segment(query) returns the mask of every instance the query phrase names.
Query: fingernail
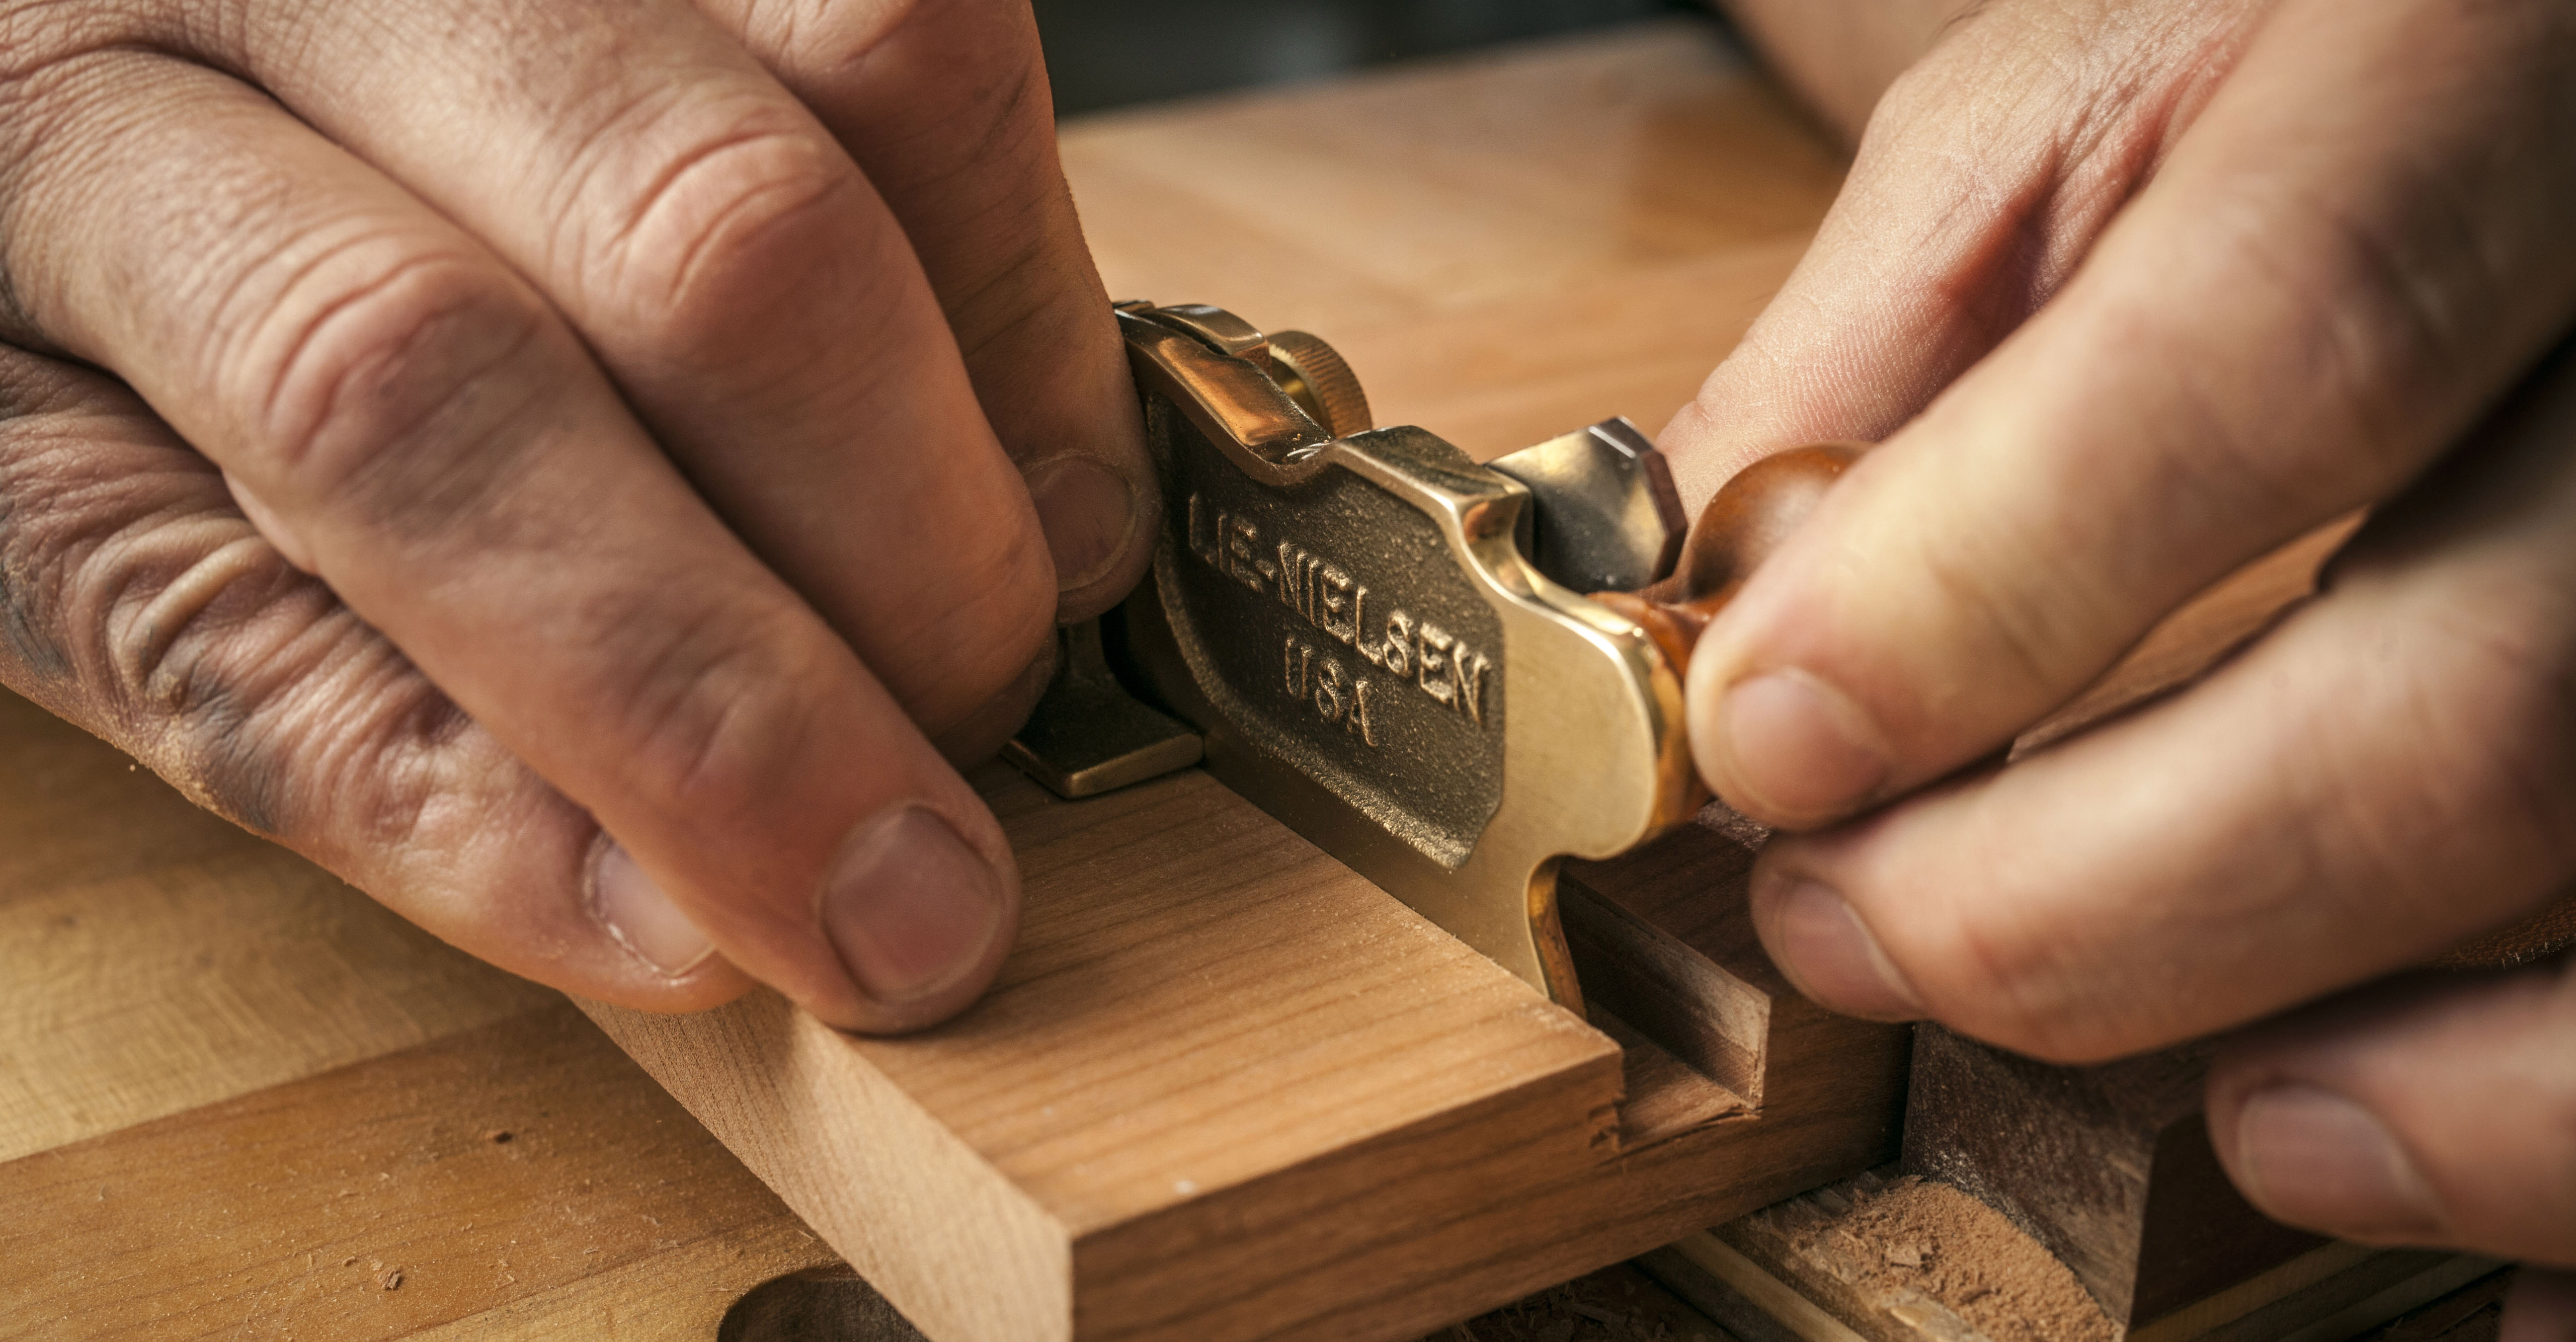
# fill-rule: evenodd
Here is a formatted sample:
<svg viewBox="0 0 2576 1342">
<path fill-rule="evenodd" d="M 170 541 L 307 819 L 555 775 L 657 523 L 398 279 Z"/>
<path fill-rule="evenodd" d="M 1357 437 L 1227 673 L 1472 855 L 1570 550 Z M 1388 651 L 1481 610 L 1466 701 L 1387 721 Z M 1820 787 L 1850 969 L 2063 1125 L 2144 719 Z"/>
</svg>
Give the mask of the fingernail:
<svg viewBox="0 0 2576 1342">
<path fill-rule="evenodd" d="M 1089 458 L 1069 455 L 1037 466 L 1028 484 L 1055 565 L 1060 590 L 1069 591 L 1085 586 L 1103 576 L 1124 551 L 1134 524 L 1133 490 L 1121 476 Z"/>
<path fill-rule="evenodd" d="M 2279 1219 L 2356 1236 L 2397 1239 L 2439 1237 L 2443 1223 L 2440 1209 L 2411 1156 L 2373 1113 L 2343 1095 L 2311 1084 L 2290 1082 L 2259 1090 L 2242 1103 L 2236 1125 L 2237 1166 L 2255 1203 Z"/>
<path fill-rule="evenodd" d="M 1799 877 L 1772 877 L 1764 883 L 1772 888 L 1758 892 L 1757 907 L 1769 907 L 1775 957 L 1803 994 L 1830 1009 L 1850 1015 L 1882 1020 L 1919 1019 L 1930 1013 L 1847 901 L 1825 884 Z"/>
<path fill-rule="evenodd" d="M 879 1004 L 900 1005 L 937 993 L 980 965 L 1008 918 L 1006 881 L 941 817 L 924 807 L 906 806 L 875 818 L 857 835 L 826 887 L 821 911 L 825 932 L 861 989 Z"/>
<path fill-rule="evenodd" d="M 603 836 L 602 846 L 592 868 L 589 897 L 591 912 L 616 942 L 664 976 L 677 978 L 694 968 L 714 951 L 712 944 L 622 846 Z"/>
<path fill-rule="evenodd" d="M 1743 799 L 1770 812 L 1764 818 L 1791 823 L 1835 819 L 1871 799 L 1891 773 L 1888 750 L 1861 709 L 1832 686 L 1801 670 L 1789 669 L 1749 678 L 1727 689 L 1722 710 L 1728 776 L 1749 795 Z"/>
</svg>

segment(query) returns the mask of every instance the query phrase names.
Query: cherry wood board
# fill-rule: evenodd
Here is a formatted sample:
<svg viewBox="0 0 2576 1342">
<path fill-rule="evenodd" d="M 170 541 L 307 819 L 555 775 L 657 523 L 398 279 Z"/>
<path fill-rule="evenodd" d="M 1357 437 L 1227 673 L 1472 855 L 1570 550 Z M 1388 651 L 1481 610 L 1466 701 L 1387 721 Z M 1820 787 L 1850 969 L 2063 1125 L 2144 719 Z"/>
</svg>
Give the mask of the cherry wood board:
<svg viewBox="0 0 2576 1342">
<path fill-rule="evenodd" d="M 1754 1003 L 1744 1050 L 1766 1058 L 1762 1102 L 1693 1107 L 1672 1097 L 1722 1090 L 1645 1044 L 1624 1050 L 1196 771 L 1082 803 L 1059 802 L 1002 768 L 976 775 L 1020 853 L 1028 901 L 1018 952 L 982 1005 L 950 1026 L 902 1040 L 842 1036 L 766 994 L 696 1017 L 663 1017 L 593 1005 L 591 1015 L 931 1338 L 1405 1338 L 1877 1161 L 1893 1151 L 1906 1035 L 1782 1001 L 1742 964 L 1707 963 Z M 1741 908 L 1740 874 L 1709 893 Z M 1624 894 L 1616 863 L 1594 885 Z"/>
</svg>

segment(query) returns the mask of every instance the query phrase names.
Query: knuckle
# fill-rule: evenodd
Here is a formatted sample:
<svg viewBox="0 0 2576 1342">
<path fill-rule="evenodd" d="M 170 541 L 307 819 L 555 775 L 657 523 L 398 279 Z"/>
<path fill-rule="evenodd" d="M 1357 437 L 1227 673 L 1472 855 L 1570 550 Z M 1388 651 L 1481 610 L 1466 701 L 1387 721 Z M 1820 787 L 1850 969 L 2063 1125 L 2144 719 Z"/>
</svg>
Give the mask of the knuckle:
<svg viewBox="0 0 2576 1342">
<path fill-rule="evenodd" d="M 28 688 L 69 678 L 75 669 L 65 643 L 68 560 L 93 542 L 95 527 L 83 523 L 64 497 L 85 490 L 88 472 L 77 434 L 65 431 L 75 411 L 67 404 L 72 383 L 48 362 L 0 347 L 0 651 L 11 680 Z"/>
<path fill-rule="evenodd" d="M 757 599 L 732 601 L 692 622 L 674 625 L 665 611 L 657 622 L 621 621 L 627 627 L 666 630 L 657 643 L 619 661 L 619 680 L 601 700 L 618 739 L 631 743 L 624 777 L 632 796 L 678 833 L 737 833 L 768 828 L 799 778 L 796 762 L 815 742 L 816 726 L 826 715 L 824 698 L 845 683 L 831 648 L 799 607 Z"/>
<path fill-rule="evenodd" d="M 100 6 L 77 0 L 11 0 L 0 4 L 0 87 L 23 84 L 41 72 L 54 67 L 68 55 L 91 49 L 113 38 L 126 25 L 125 16 L 114 13 L 116 7 Z"/>
<path fill-rule="evenodd" d="M 242 735 L 278 764 L 282 794 L 295 800 L 299 845 L 339 868 L 375 866 L 382 854 L 460 847 L 441 827 L 472 822 L 456 813 L 458 758 L 467 755 L 479 781 L 500 789 L 519 779 L 520 771 L 457 705 L 384 642 L 344 614 L 334 613 L 343 627 L 333 660 L 301 677 L 293 695 L 278 695 L 254 721 L 258 731 Z"/>
<path fill-rule="evenodd" d="M 2425 615 L 2425 623 L 2403 692 L 2404 718 L 2384 732 L 2385 740 L 2409 757 L 2396 762 L 2402 776 L 2432 781 L 2431 794 L 2394 809 L 2486 832 L 2492 857 L 2557 878 L 2576 870 L 2576 646 L 2570 646 L 2576 614 L 2538 584 L 2505 580 L 2465 594 L 2447 591 Z M 2388 773 L 2381 768 L 2346 777 L 2346 791 L 2366 793 L 2355 806 L 2376 798 L 2363 779 Z M 2382 815 L 2380 829 L 2401 817 Z"/>
<path fill-rule="evenodd" d="M 1925 54 L 1894 76 L 1871 111 L 1863 136 L 1863 148 L 1930 147 L 1981 152 L 1983 138 L 1992 135 L 1999 120 L 2012 125 L 2045 124 L 2083 100 L 2087 72 L 2098 68 L 2103 36 L 2098 16 L 2067 12 L 2052 6 L 2023 6 L 2003 21 L 1984 3 L 1961 7 L 1941 23 Z M 2095 53 L 2094 62 L 2076 58 L 2077 53 Z"/>
<path fill-rule="evenodd" d="M 2248 310 L 2296 315 L 2269 321 L 2278 334 L 2280 367 L 2297 375 L 2304 412 L 2293 421 L 2252 421 L 2221 398 L 2199 405 L 2182 443 L 2202 443 L 2213 489 L 2246 492 L 2276 507 L 2319 500 L 2375 499 L 2416 470 L 2441 437 L 2445 422 L 2472 409 L 2461 394 L 2480 385 L 2478 348 L 2506 333 L 2484 314 L 2507 309 L 2497 277 L 2478 275 L 2474 257 L 2442 254 L 2425 237 L 2474 235 L 2469 224 L 2383 216 L 2375 207 L 2334 197 L 2313 183 L 2266 179 L 2240 185 L 2238 198 L 2216 203 L 2202 218 L 2207 255 Z"/>
<path fill-rule="evenodd" d="M 536 391 L 527 354 L 547 330 L 546 310 L 521 284 L 477 255 L 371 238 L 333 250 L 292 278 L 234 346 L 225 382 L 248 410 L 235 449 L 240 464 L 280 501 L 353 501 L 373 512 L 404 512 L 424 495 L 418 489 Z M 453 492 L 454 481 L 445 479 L 437 493 Z"/>
<path fill-rule="evenodd" d="M 987 99 L 1017 82 L 1035 56 L 1035 30 L 1027 0 L 882 0 L 854 5 L 839 0 L 747 0 L 742 26 L 747 41 L 801 93 L 845 82 L 892 41 L 924 41 L 969 59 L 938 61 L 935 94 L 944 108 Z"/>
<path fill-rule="evenodd" d="M 200 514 L 173 523 L 147 520 L 128 526 L 97 550 L 78 578 L 96 610 L 98 678 L 111 681 L 123 743 L 195 802 L 262 834 L 281 835 L 296 829 L 306 795 L 297 785 L 305 713 L 317 699 L 307 678 L 348 638 L 365 634 L 316 583 L 295 572 L 239 520 Z"/>
<path fill-rule="evenodd" d="M 343 871 L 373 866 L 378 854 L 415 847 L 448 782 L 436 759 L 472 722 L 397 651 L 313 579 L 291 569 L 266 544 L 248 536 L 192 557 L 174 553 L 188 542 L 174 535 L 138 548 L 126 563 L 127 613 L 112 622 L 106 657 L 118 670 L 128 705 L 130 748 L 195 803 Z"/>
<path fill-rule="evenodd" d="M 926 9 L 936 8 L 939 0 L 886 0 L 854 5 L 835 0 L 744 0 L 740 24 L 747 42 L 769 62 L 785 67 L 792 77 L 849 69 L 864 61 L 891 34 L 904 28 Z"/>
<path fill-rule="evenodd" d="M 124 696 L 130 748 L 197 804 L 344 870 L 371 865 L 369 854 L 412 847 L 445 782 L 434 759 L 471 721 L 397 651 L 313 579 L 290 568 L 264 543 L 233 528 L 239 538 L 211 549 L 184 531 L 147 537 L 123 558 L 117 581 L 124 610 L 107 624 L 106 660 L 115 667 Z"/>
<path fill-rule="evenodd" d="M 1907 864 L 1900 903 L 1915 912 L 1883 921 L 1884 950 L 1918 991 L 1935 1019 L 1974 1037 L 2044 1060 L 2064 1062 L 2094 1061 L 2143 1044 L 2140 1032 L 2158 1029 L 2154 1005 L 2179 984 L 2153 982 L 2158 967 L 2129 962 L 2106 974 L 2100 957 L 2104 948 L 2094 930 L 2068 918 L 2085 919 L 2090 911 L 2085 901 L 2065 899 L 2058 883 L 2068 878 L 2016 848 L 2008 825 L 1931 864 Z M 2170 979 L 2179 968 L 2167 965 L 2162 972 Z"/>
<path fill-rule="evenodd" d="M 303 841 L 315 834 L 319 809 L 339 810 L 372 794 L 360 777 L 324 783 L 316 772 L 358 743 L 361 704 L 428 692 L 426 683 L 315 581 L 295 572 L 230 509 L 220 480 L 124 389 L 45 359 L 0 349 L 0 671 L 55 709 L 135 755 L 196 803 L 260 833 Z"/>
<path fill-rule="evenodd" d="M 1920 127 L 1942 121 L 1960 97 L 1961 83 L 1950 52 L 1942 52 L 1930 58 L 1913 62 L 1892 79 L 1871 109 L 1863 130 L 1857 153 L 1871 161 L 1893 151 Z"/>
<path fill-rule="evenodd" d="M 718 354 L 773 313 L 792 291 L 812 284 L 817 265 L 867 276 L 891 269 L 855 253 L 866 245 L 851 226 L 851 204 L 862 186 L 855 167 L 811 121 L 761 99 L 746 108 L 692 113 L 697 123 L 672 136 L 679 144 L 639 180 L 604 188 L 621 201 L 611 212 L 619 222 L 580 250 L 589 290 L 605 302 L 616 325 L 667 357 Z"/>
</svg>

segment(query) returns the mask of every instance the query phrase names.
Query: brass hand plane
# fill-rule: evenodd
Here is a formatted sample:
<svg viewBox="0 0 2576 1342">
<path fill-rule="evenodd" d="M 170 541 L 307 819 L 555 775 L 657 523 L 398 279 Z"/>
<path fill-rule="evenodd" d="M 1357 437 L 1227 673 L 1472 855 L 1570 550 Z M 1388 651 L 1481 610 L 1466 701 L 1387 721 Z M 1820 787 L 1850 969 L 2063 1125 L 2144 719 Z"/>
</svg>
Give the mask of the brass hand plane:
<svg viewBox="0 0 2576 1342">
<path fill-rule="evenodd" d="M 1608 420 L 1483 464 L 1421 427 L 1374 427 L 1361 384 L 1328 344 L 1300 331 L 1268 335 L 1223 309 L 1138 303 L 1117 307 L 1160 480 L 1166 517 L 1148 582 L 1101 622 L 1067 630 L 1056 682 L 1006 755 L 1062 796 L 1086 796 L 1201 762 L 1222 782 L 1516 975 L 1580 1014 L 1583 998 L 1558 920 L 1555 871 L 1563 857 L 1614 857 L 1689 817 L 1704 803 L 1683 725 L 1682 677 L 1693 638 L 1748 570 L 1854 454 L 1848 446 L 1799 449 L 1744 473 L 1690 529 L 1663 459 L 1627 420 Z"/>
</svg>

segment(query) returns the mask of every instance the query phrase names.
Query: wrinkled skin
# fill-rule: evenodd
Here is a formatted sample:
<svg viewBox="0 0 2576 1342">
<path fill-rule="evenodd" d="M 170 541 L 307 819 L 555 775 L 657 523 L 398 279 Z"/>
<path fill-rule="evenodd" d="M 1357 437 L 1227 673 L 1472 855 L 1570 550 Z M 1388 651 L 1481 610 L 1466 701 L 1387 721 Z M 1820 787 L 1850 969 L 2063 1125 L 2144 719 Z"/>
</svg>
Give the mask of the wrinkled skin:
<svg viewBox="0 0 2576 1342">
<path fill-rule="evenodd" d="M 1817 41 L 1829 15 L 1929 42 L 1869 113 L 1849 182 L 1794 278 L 1663 439 L 1694 502 L 1748 460 L 1810 439 L 1883 439 L 1710 627 L 1690 666 L 1690 720 L 1702 773 L 1730 804 L 1787 830 L 1757 866 L 1754 916 L 1773 955 L 1811 997 L 1855 1014 L 1926 1019 L 2050 1060 L 2091 1061 L 2224 1031 L 2326 999 L 2232 1038 L 2209 1084 L 2212 1136 L 2238 1186 L 2272 1215 L 2363 1241 L 2453 1245 L 2558 1268 L 2576 1267 L 2576 971 L 2565 959 L 2481 977 L 2386 977 L 2551 905 L 2576 879 L 2576 216 L 2576 8 L 2553 0 L 2009 0 L 1959 7 L 1744 3 L 1737 8 L 1828 116 L 1858 116 L 1877 86 L 1837 52 L 1884 61 L 1892 42 Z M 1998 769 L 1982 763 L 2104 671 L 2161 616 L 2240 565 L 2364 507 L 2371 518 L 2331 563 L 2323 592 L 2185 691 Z M 2570 1277 L 2527 1270 L 2509 1309 L 2508 1339 L 2576 1338 Z"/>
<path fill-rule="evenodd" d="M 0 680 L 133 753 L 199 801 L 318 860 L 438 935 L 491 962 L 564 990 L 645 1009 L 704 1008 L 762 981 L 844 1028 L 904 1030 L 958 1011 L 993 977 L 1016 924 L 1019 879 L 998 826 L 949 762 L 990 753 L 1044 684 L 1056 621 L 1097 613 L 1139 576 L 1155 502 L 1119 344 L 1061 177 L 1037 36 L 1023 0 L 356 0 L 0 1 Z"/>
</svg>

